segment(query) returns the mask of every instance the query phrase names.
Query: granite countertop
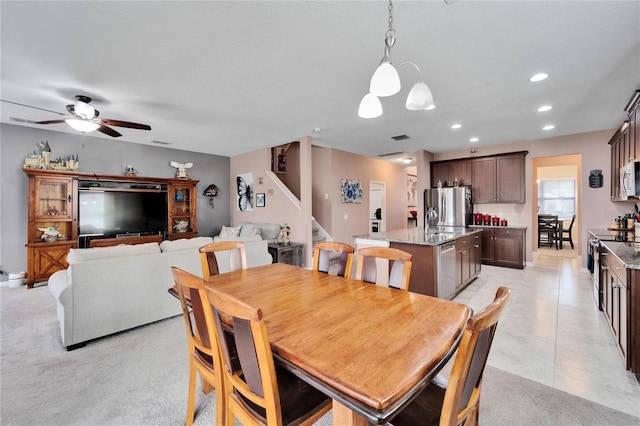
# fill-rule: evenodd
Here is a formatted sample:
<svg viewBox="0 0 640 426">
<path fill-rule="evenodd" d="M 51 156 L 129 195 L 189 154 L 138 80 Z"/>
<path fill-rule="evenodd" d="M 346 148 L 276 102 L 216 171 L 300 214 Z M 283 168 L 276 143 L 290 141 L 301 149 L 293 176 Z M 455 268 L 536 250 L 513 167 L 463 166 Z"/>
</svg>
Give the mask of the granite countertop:
<svg viewBox="0 0 640 426">
<path fill-rule="evenodd" d="M 450 227 L 442 228 L 441 232 L 425 234 L 425 227 L 416 227 L 414 228 L 400 229 L 383 232 L 355 235 L 353 237 L 359 239 L 377 240 L 401 243 L 417 244 L 434 246 L 443 244 L 464 236 L 471 235 L 482 231 L 477 229 L 458 227 Z"/>
<path fill-rule="evenodd" d="M 638 247 L 637 252 L 633 242 L 627 241 L 607 241 L 606 238 L 615 236 L 619 232 L 607 229 L 589 228 L 587 230 L 591 237 L 597 237 L 602 238 L 600 242 L 605 248 L 622 262 L 627 269 L 635 269 L 640 270 L 640 244 Z"/>
<path fill-rule="evenodd" d="M 606 247 L 609 251 L 623 263 L 627 269 L 633 269 L 640 270 L 640 252 L 637 252 L 634 247 L 634 243 L 630 242 L 602 241 L 601 244 Z"/>
<path fill-rule="evenodd" d="M 511 225 L 506 226 L 502 226 L 484 225 L 469 225 L 469 228 L 479 228 L 477 229 L 487 228 L 509 229 L 526 230 L 528 226 L 509 226 Z"/>
</svg>

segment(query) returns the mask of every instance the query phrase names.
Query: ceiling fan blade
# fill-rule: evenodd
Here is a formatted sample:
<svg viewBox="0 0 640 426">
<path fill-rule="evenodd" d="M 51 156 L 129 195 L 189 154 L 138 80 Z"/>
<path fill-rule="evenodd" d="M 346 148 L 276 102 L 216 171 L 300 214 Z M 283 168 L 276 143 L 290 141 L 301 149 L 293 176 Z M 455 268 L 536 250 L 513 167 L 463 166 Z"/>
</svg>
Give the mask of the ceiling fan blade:
<svg viewBox="0 0 640 426">
<path fill-rule="evenodd" d="M 122 136 L 120 133 L 104 125 L 102 125 L 96 130 L 98 131 L 113 137 L 118 137 Z"/>
<path fill-rule="evenodd" d="M 49 112 L 56 114 L 65 116 L 66 114 L 55 111 L 50 110 L 43 108 L 33 106 L 20 103 L 2 99 L 0 99 L 0 101 L 16 105 L 30 108 L 44 111 Z"/>
<path fill-rule="evenodd" d="M 104 119 L 100 118 L 100 119 L 95 120 L 100 122 L 105 125 L 117 126 L 122 127 L 137 129 L 144 130 L 151 130 L 151 127 L 149 125 L 130 122 L 110 119 Z"/>
<path fill-rule="evenodd" d="M 10 117 L 11 120 L 19 122 L 29 123 L 33 124 L 37 124 L 37 122 L 32 120 L 18 118 L 14 117 Z"/>
<path fill-rule="evenodd" d="M 65 119 L 61 119 L 57 120 L 52 120 L 40 121 L 34 123 L 36 124 L 52 124 L 65 123 Z"/>
</svg>

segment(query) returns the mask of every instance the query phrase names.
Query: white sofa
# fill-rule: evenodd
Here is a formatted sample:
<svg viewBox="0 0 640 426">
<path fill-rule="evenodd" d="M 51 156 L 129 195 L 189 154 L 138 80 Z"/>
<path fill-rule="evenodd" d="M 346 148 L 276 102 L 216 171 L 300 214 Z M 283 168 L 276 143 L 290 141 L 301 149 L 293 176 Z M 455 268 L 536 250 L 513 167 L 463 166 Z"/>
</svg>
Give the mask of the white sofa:
<svg viewBox="0 0 640 426">
<path fill-rule="evenodd" d="M 144 244 L 84 249 L 71 249 L 67 259 L 69 266 L 66 270 L 56 272 L 49 278 L 48 287 L 58 303 L 57 308 L 63 345 L 69 350 L 82 346 L 90 340 L 181 314 L 180 303 L 166 291 L 174 285 L 170 267 L 176 266 L 201 277 L 201 268 L 198 248 L 214 241 L 210 236 Z M 246 242 L 248 267 L 270 264 L 272 259 L 267 250 L 267 241 Z M 220 273 L 228 272 L 229 252 L 217 255 L 220 265 Z"/>
</svg>

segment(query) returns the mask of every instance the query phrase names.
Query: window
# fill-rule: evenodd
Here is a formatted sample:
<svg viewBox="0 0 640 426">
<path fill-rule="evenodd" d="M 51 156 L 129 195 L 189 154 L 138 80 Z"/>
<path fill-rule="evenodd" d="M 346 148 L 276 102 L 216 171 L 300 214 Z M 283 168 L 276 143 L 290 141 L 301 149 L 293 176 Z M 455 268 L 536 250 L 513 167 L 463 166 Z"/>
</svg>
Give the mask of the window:
<svg viewBox="0 0 640 426">
<path fill-rule="evenodd" d="M 576 180 L 542 180 L 538 182 L 538 199 L 539 213 L 556 215 L 562 219 L 571 219 L 575 213 L 576 207 L 576 199 L 575 192 Z"/>
</svg>

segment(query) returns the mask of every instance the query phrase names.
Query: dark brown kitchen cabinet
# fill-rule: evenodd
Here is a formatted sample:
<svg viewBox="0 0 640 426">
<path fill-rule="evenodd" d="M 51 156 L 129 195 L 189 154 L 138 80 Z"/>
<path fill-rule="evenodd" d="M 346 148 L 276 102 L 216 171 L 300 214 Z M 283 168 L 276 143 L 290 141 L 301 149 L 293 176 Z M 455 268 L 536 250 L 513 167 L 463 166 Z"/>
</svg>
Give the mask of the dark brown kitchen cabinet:
<svg viewBox="0 0 640 426">
<path fill-rule="evenodd" d="M 620 168 L 632 161 L 640 161 L 640 91 L 635 91 L 624 110 L 627 114 L 627 119 L 610 139 L 611 153 L 610 163 L 611 167 L 610 174 L 610 196 L 612 201 L 627 201 L 620 196 Z"/>
<path fill-rule="evenodd" d="M 456 293 L 459 292 L 479 275 L 481 268 L 481 231 L 474 234 L 458 238 L 455 243 L 456 249 Z"/>
<path fill-rule="evenodd" d="M 496 156 L 476 158 L 472 160 L 472 190 L 473 203 L 479 204 L 492 203 L 525 203 L 525 158 L 526 152 L 521 152 Z"/>
<path fill-rule="evenodd" d="M 482 229 L 481 244 L 481 259 L 483 264 L 521 269 L 525 267 L 525 260 L 524 256 L 525 250 L 524 244 L 525 240 L 525 230 L 513 228 L 499 228 L 487 227 Z"/>
<path fill-rule="evenodd" d="M 633 310 L 638 308 L 631 304 L 632 300 L 631 288 L 634 284 L 633 280 L 636 276 L 612 253 L 604 246 L 601 258 L 601 268 L 602 272 L 601 283 L 603 287 L 603 312 L 610 328 L 619 351 L 627 369 L 634 369 L 633 360 L 630 353 L 631 348 L 634 354 L 636 358 L 634 347 L 637 343 L 636 338 L 632 339 L 630 332 L 638 325 L 631 322 Z M 638 372 L 637 365 L 635 372 Z"/>
<path fill-rule="evenodd" d="M 459 160 L 454 160 L 435 162 L 431 162 L 431 186 L 436 187 L 439 180 L 443 186 L 454 186 L 454 179 L 458 179 L 459 185 L 472 185 L 471 166 L 471 160 L 467 159 L 463 159 Z"/>
</svg>

